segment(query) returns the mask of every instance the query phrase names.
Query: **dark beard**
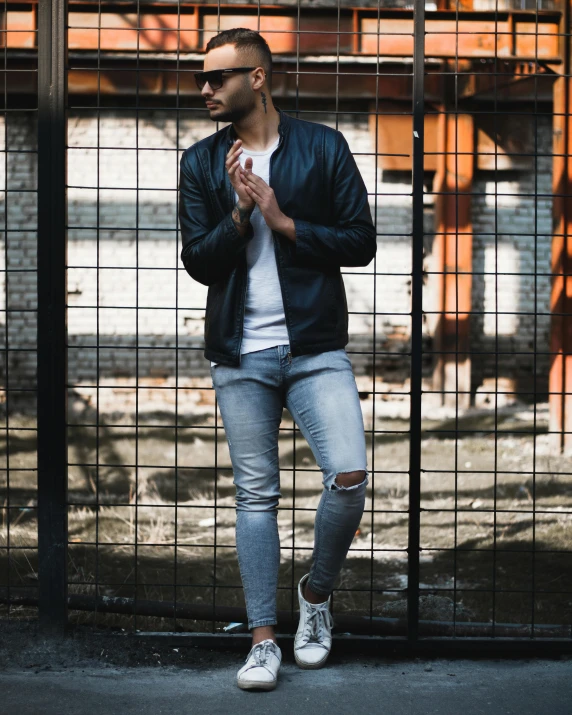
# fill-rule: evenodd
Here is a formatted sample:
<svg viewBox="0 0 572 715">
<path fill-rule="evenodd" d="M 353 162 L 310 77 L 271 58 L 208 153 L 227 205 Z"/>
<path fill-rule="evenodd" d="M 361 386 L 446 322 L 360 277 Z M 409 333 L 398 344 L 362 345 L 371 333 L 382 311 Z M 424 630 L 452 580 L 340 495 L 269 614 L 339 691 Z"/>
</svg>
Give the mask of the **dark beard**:
<svg viewBox="0 0 572 715">
<path fill-rule="evenodd" d="M 234 108 L 229 108 L 211 117 L 212 121 L 218 121 L 235 123 L 240 121 L 246 117 L 250 112 L 251 108 L 238 107 Z"/>
<path fill-rule="evenodd" d="M 249 115 L 255 107 L 254 99 L 249 87 L 246 83 L 243 87 L 227 100 L 226 108 L 212 117 L 213 121 L 232 122 L 232 123 L 239 122 Z"/>
</svg>

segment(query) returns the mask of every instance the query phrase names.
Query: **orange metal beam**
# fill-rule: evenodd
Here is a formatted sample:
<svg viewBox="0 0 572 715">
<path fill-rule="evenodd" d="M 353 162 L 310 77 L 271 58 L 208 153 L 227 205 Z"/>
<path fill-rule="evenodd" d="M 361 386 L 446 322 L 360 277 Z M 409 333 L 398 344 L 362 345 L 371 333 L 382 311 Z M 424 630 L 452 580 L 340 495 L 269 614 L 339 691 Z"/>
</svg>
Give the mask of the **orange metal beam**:
<svg viewBox="0 0 572 715">
<path fill-rule="evenodd" d="M 554 89 L 553 150 L 553 218 L 554 232 L 552 241 L 551 330 L 550 340 L 551 362 L 549 377 L 549 391 L 550 431 L 555 433 L 554 442 L 561 451 L 570 451 L 572 447 L 572 170 L 571 144 L 572 134 L 572 78 L 563 75 L 556 81 Z"/>
<path fill-rule="evenodd" d="M 470 406 L 471 368 L 469 340 L 472 278 L 472 255 L 471 192 L 474 169 L 474 135 L 473 116 L 449 113 L 444 110 L 438 117 L 438 167 L 435 179 L 435 218 L 436 232 L 433 244 L 433 252 L 437 274 L 437 304 L 439 313 L 434 333 L 435 365 L 433 376 L 433 390 L 442 391 L 442 404 L 457 404 L 457 398 L 459 407 Z"/>
<path fill-rule="evenodd" d="M 499 101 L 504 102 L 516 100 L 530 99 L 534 101 L 552 101 L 553 83 L 559 75 L 543 63 L 516 60 L 508 61 L 497 57 L 475 66 L 473 62 L 468 62 L 469 66 L 459 70 L 458 81 L 458 99 L 471 97 L 480 100 Z"/>
<path fill-rule="evenodd" d="M 342 67 L 346 72 L 336 74 L 331 67 L 320 63 L 304 62 L 300 64 L 299 72 L 290 64 L 282 63 L 278 60 L 274 62 L 272 95 L 278 99 L 289 97 L 313 98 L 336 97 L 350 99 L 398 98 L 405 100 L 411 97 L 412 85 L 410 73 L 399 74 L 394 70 L 388 75 L 365 74 L 372 68 L 357 64 Z M 115 61 L 113 71 L 103 68 L 70 69 L 68 75 L 68 89 L 70 93 L 93 94 L 99 91 L 102 95 L 113 94 L 133 94 L 137 91 L 141 95 L 180 95 L 200 97 L 191 69 L 196 65 L 195 72 L 202 66 L 200 62 L 186 63 L 183 70 L 174 67 L 170 70 L 140 63 L 138 70 L 133 63 Z M 429 101 L 438 101 L 441 96 L 440 78 L 436 74 L 428 77 L 425 94 Z M 18 92 L 18 85 L 11 85 L 10 91 Z M 9 81 L 14 79 L 13 74 L 7 72 Z"/>
<path fill-rule="evenodd" d="M 72 50 L 94 50 L 137 51 L 186 52 L 196 50 L 199 44 L 199 13 L 197 8 L 191 8 L 184 13 L 165 13 L 161 14 L 141 12 L 138 18 L 137 13 L 102 13 L 101 16 L 93 12 L 69 12 L 68 47 Z"/>
<path fill-rule="evenodd" d="M 413 131 L 413 115 L 405 113 L 411 108 L 403 104 L 399 104 L 384 102 L 378 108 L 377 114 L 374 106 L 369 116 L 369 128 L 373 138 L 377 134 L 378 165 L 383 169 L 390 170 L 412 170 L 411 138 Z M 437 114 L 427 114 L 424 119 L 425 136 L 424 170 L 429 171 L 437 170 Z M 397 93 L 395 97 L 403 97 Z"/>
<path fill-rule="evenodd" d="M 495 18 L 491 12 L 491 20 L 483 20 L 481 15 L 471 19 L 469 13 L 463 14 L 464 20 L 438 18 L 440 13 L 428 13 L 426 22 L 425 53 L 427 57 L 448 58 L 485 58 L 500 57 L 550 61 L 558 55 L 558 18 L 551 22 L 536 23 L 534 15 L 515 18 L 509 14 L 503 19 Z M 385 56 L 413 56 L 413 19 L 390 19 L 380 23 L 374 18 L 362 18 L 361 30 L 364 34 L 362 38 L 362 52 L 375 55 L 379 49 L 379 54 Z"/>
<path fill-rule="evenodd" d="M 352 8 L 338 17 L 338 12 L 310 12 L 298 18 L 296 11 L 281 7 L 260 16 L 245 13 L 240 6 L 224 8 L 220 15 L 204 4 L 182 5 L 179 12 L 167 12 L 159 7 L 147 6 L 138 16 L 137 12 L 106 12 L 90 11 L 88 7 L 72 6 L 69 13 L 69 49 L 74 50 L 104 50 L 174 52 L 202 51 L 210 38 L 220 29 L 241 26 L 260 30 L 274 53 L 329 54 L 359 54 L 368 56 L 409 57 L 413 55 L 413 12 L 404 10 L 384 11 L 384 17 L 379 19 L 366 8 Z M 495 57 L 558 62 L 558 33 L 560 14 L 555 12 L 529 12 L 473 13 L 465 11 L 458 13 L 445 11 L 426 13 L 426 56 L 435 58 L 478 59 Z M 13 49 L 34 47 L 37 27 L 35 5 L 23 10 L 19 4 L 16 9 L 2 10 L 6 32 L 1 32 L 2 45 Z"/>
<path fill-rule="evenodd" d="M 26 9 L 10 10 L 0 12 L 0 21 L 2 29 L 7 31 L 0 33 L 0 47 L 19 48 L 26 49 L 36 47 L 37 17 L 37 9 L 34 5 Z"/>
<path fill-rule="evenodd" d="M 273 53 L 280 54 L 296 53 L 301 54 L 336 54 L 338 50 L 342 54 L 351 54 L 356 48 L 357 36 L 354 41 L 354 28 L 351 15 L 342 15 L 338 21 L 337 12 L 316 14 L 310 13 L 300 15 L 299 26 L 297 14 L 287 14 L 282 7 L 283 15 L 261 15 L 259 19 L 256 15 L 241 14 L 239 9 L 228 15 L 201 14 L 201 28 L 203 32 L 202 50 L 217 32 L 235 27 L 243 27 L 259 31 L 266 39 Z"/>
<path fill-rule="evenodd" d="M 555 69 L 560 75 L 554 84 L 553 120 L 553 228 L 551 264 L 551 313 L 549 391 L 549 429 L 553 436 L 553 441 L 560 451 L 570 452 L 572 447 L 572 204 L 572 40 L 570 36 L 572 16 L 572 0 L 567 0 L 560 27 L 560 43 L 561 65 Z"/>
</svg>

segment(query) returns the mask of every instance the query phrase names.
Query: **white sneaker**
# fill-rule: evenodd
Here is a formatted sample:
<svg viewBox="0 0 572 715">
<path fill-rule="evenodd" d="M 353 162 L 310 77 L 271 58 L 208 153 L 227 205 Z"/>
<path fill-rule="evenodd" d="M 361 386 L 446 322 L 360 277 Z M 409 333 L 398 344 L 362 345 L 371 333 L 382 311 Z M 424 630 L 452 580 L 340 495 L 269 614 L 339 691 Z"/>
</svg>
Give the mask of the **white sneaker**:
<svg viewBox="0 0 572 715">
<path fill-rule="evenodd" d="M 294 643 L 294 653 L 297 664 L 303 669 L 317 669 L 324 665 L 330 653 L 332 641 L 331 632 L 334 622 L 329 609 L 331 597 L 325 602 L 320 604 L 312 604 L 305 600 L 302 594 L 302 585 L 310 574 L 306 574 L 299 582 L 298 593 L 300 608 L 300 619 Z"/>
<path fill-rule="evenodd" d="M 271 690 L 275 688 L 277 684 L 278 673 L 281 663 L 281 650 L 277 644 L 270 639 L 266 639 L 253 646 L 247 657 L 245 664 L 237 673 L 237 685 L 242 689 L 254 689 Z"/>
</svg>

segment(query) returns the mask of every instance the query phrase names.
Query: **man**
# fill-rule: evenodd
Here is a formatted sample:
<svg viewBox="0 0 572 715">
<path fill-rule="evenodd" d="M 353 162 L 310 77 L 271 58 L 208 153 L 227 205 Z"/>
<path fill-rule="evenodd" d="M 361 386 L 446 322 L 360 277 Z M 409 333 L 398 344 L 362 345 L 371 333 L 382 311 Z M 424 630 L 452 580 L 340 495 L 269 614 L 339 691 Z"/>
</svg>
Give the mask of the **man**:
<svg viewBox="0 0 572 715">
<path fill-rule="evenodd" d="M 236 678 L 240 688 L 274 689 L 282 657 L 274 632 L 280 549 L 277 522 L 279 496 L 278 436 L 283 407 L 287 408 L 309 444 L 322 471 L 324 488 L 316 516 L 312 567 L 298 584 L 300 619 L 294 645 L 296 662 L 303 668 L 323 667 L 331 648 L 330 595 L 362 515 L 368 478 L 363 421 L 355 380 L 345 348 L 348 341 L 347 305 L 340 266 L 366 266 L 376 253 L 376 241 L 366 189 L 343 134 L 323 125 L 291 118 L 273 105 L 271 94 L 272 57 L 267 44 L 257 32 L 240 28 L 221 32 L 207 44 L 203 71 L 195 75 L 212 120 L 232 123 L 185 150 L 180 163 L 180 219 L 182 243 L 181 259 L 189 275 L 209 287 L 205 323 L 205 357 L 211 361 L 211 373 L 229 445 L 236 489 L 236 547 L 253 646 Z"/>
</svg>

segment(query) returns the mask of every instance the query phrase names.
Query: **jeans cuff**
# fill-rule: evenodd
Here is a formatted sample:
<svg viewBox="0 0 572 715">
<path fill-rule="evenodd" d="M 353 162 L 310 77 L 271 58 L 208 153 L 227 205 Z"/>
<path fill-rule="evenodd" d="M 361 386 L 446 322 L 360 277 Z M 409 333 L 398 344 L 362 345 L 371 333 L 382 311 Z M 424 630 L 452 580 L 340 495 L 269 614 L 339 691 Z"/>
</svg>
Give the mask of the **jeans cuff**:
<svg viewBox="0 0 572 715">
<path fill-rule="evenodd" d="M 249 621 L 248 626 L 249 630 L 255 627 L 258 627 L 270 625 L 277 625 L 277 619 L 275 618 L 271 619 L 267 618 L 266 619 L 262 619 L 252 622 Z"/>
</svg>

